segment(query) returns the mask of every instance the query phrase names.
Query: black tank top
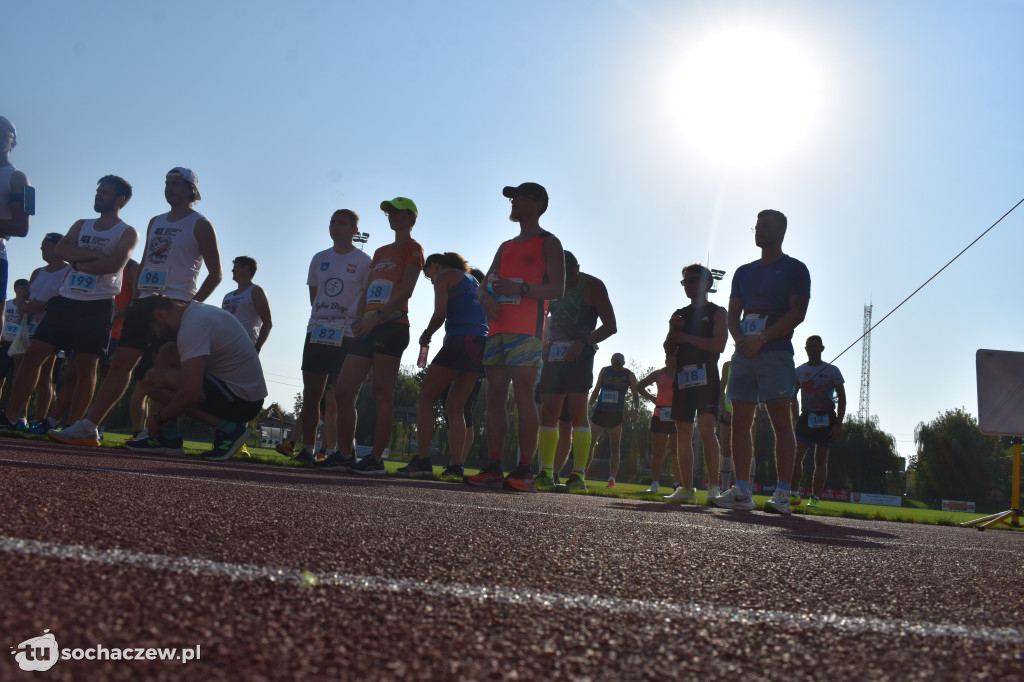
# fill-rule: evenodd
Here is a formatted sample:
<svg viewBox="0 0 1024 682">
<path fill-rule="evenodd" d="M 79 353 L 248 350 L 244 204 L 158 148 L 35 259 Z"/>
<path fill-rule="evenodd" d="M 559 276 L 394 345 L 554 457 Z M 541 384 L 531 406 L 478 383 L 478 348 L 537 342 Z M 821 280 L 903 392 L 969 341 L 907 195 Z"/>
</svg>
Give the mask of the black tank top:
<svg viewBox="0 0 1024 682">
<path fill-rule="evenodd" d="M 684 318 L 685 326 L 682 332 L 702 338 L 712 338 L 714 329 L 714 318 L 721 306 L 708 302 L 699 308 L 695 308 L 692 304 L 676 311 L 673 315 Z M 699 349 L 691 344 L 680 344 L 676 351 L 676 361 L 677 367 L 694 364 L 705 363 L 710 367 L 716 367 L 721 354 Z"/>
</svg>

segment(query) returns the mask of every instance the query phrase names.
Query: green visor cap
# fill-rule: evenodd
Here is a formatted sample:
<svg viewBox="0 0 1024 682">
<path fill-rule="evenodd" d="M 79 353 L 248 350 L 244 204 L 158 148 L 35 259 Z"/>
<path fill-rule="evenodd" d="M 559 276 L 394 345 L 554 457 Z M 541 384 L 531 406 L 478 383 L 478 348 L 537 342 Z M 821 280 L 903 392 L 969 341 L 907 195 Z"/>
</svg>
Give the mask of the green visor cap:
<svg viewBox="0 0 1024 682">
<path fill-rule="evenodd" d="M 418 216 L 418 210 L 415 204 L 411 199 L 404 197 L 397 197 L 392 200 L 381 202 L 380 206 L 381 210 L 387 212 L 395 210 L 408 210 Z"/>
</svg>

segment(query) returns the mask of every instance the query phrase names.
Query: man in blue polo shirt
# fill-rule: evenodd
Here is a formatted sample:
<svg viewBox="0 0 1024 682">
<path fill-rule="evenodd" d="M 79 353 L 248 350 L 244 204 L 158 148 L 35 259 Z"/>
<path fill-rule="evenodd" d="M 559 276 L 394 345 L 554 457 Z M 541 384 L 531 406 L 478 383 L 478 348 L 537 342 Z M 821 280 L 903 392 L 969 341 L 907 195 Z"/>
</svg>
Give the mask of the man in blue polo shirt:
<svg viewBox="0 0 1024 682">
<path fill-rule="evenodd" d="M 750 493 L 750 481 L 738 478 L 748 472 L 753 450 L 751 428 L 757 402 L 765 402 L 775 432 L 778 484 L 772 499 L 765 503 L 765 511 L 790 515 L 789 491 L 795 448 L 795 438 L 790 408 L 795 378 L 794 351 L 791 341 L 794 329 L 804 320 L 810 296 L 810 276 L 805 264 L 781 252 L 788 220 L 780 211 L 769 209 L 759 212 L 754 230 L 756 244 L 761 250 L 761 258 L 740 267 L 734 274 L 727 317 L 728 329 L 735 343 L 735 351 L 732 355 L 728 390 L 733 406 L 732 446 L 737 478 L 735 486 L 711 501 L 714 505 L 729 509 L 753 510 L 755 505 Z"/>
</svg>

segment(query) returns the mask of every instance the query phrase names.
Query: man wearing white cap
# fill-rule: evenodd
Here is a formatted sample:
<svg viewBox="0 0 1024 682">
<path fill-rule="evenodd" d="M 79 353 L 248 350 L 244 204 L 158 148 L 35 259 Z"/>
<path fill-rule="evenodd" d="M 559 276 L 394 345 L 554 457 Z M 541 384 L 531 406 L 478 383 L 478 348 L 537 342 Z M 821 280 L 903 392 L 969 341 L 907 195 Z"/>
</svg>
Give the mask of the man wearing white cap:
<svg viewBox="0 0 1024 682">
<path fill-rule="evenodd" d="M 197 175 L 190 168 L 174 167 L 165 176 L 165 197 L 171 211 L 152 218 L 148 226 L 144 256 L 141 260 L 136 290 L 138 299 L 160 293 L 178 302 L 205 301 L 221 282 L 222 274 L 221 262 L 214 228 L 204 216 L 193 209 L 193 204 L 200 199 Z M 61 431 L 49 430 L 50 437 L 60 442 L 98 447 L 100 443 L 98 428 L 127 388 L 132 371 L 143 357 L 147 349 L 156 350 L 164 339 L 150 339 L 148 320 L 132 315 L 132 305 L 128 306 L 119 346 L 111 360 L 110 369 L 99 390 L 94 403 L 85 418 Z M 179 454 L 182 450 L 176 422 L 164 424 L 157 444 L 151 444 L 147 451 Z M 199 276 L 204 263 L 207 271 L 205 279 L 199 284 Z M 145 441 L 149 438 L 143 433 L 138 440 Z"/>
<path fill-rule="evenodd" d="M 3 323 L 8 275 L 8 265 L 6 249 L 6 240 L 12 237 L 26 237 L 29 226 L 29 216 L 33 211 L 32 189 L 25 174 L 13 166 L 10 161 L 10 153 L 17 144 L 17 137 L 14 125 L 7 119 L 0 115 L 0 327 Z"/>
</svg>

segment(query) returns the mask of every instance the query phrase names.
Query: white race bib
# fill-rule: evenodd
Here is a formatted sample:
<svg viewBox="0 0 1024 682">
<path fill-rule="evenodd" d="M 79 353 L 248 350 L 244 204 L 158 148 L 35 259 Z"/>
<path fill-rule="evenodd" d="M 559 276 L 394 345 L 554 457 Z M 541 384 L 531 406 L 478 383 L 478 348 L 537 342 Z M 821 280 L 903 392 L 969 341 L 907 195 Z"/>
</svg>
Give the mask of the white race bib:
<svg viewBox="0 0 1024 682">
<path fill-rule="evenodd" d="M 608 404 L 618 404 L 620 391 L 611 389 L 602 389 L 600 396 L 600 402 Z"/>
<path fill-rule="evenodd" d="M 703 365 L 685 365 L 677 375 L 677 380 L 679 388 L 687 388 L 707 385 L 706 370 Z"/>
<path fill-rule="evenodd" d="M 168 273 L 168 268 L 154 267 L 147 267 L 139 274 L 138 287 L 140 291 L 154 292 L 165 291 Z"/>
<path fill-rule="evenodd" d="M 20 324 L 16 321 L 14 322 L 5 322 L 3 330 L 3 336 L 6 338 L 12 338 L 16 336 L 20 328 Z"/>
<path fill-rule="evenodd" d="M 67 287 L 69 291 L 80 293 L 89 294 L 94 293 L 98 280 L 98 276 L 80 272 L 76 270 L 71 270 L 67 277 Z"/>
<path fill-rule="evenodd" d="M 767 315 L 752 314 L 745 317 L 740 323 L 741 331 L 743 335 L 755 335 L 764 332 L 767 321 Z"/>
<path fill-rule="evenodd" d="M 565 362 L 565 357 L 569 348 L 573 344 L 570 342 L 562 342 L 558 343 L 551 343 L 548 360 L 550 362 Z"/>
<path fill-rule="evenodd" d="M 345 325 L 315 325 L 311 331 L 310 336 L 310 343 L 333 346 L 341 346 L 344 340 L 346 327 Z"/>
<path fill-rule="evenodd" d="M 659 421 L 672 421 L 671 411 L 671 407 L 659 407 Z"/>
<path fill-rule="evenodd" d="M 368 286 L 366 304 L 384 304 L 389 300 L 394 283 L 388 280 L 375 280 Z"/>
<path fill-rule="evenodd" d="M 28 332 L 30 337 L 34 335 L 41 321 L 28 322 Z"/>
<path fill-rule="evenodd" d="M 825 428 L 829 426 L 830 419 L 828 414 L 822 414 L 808 413 L 808 428 Z"/>
</svg>

